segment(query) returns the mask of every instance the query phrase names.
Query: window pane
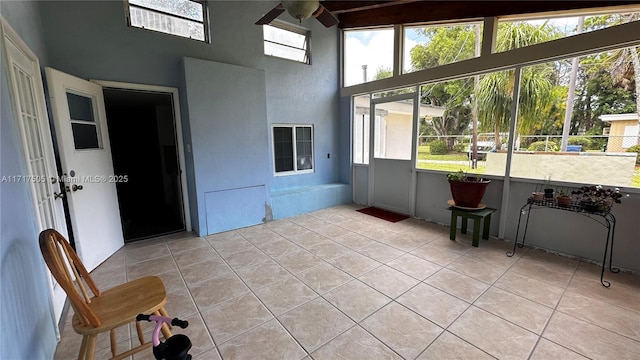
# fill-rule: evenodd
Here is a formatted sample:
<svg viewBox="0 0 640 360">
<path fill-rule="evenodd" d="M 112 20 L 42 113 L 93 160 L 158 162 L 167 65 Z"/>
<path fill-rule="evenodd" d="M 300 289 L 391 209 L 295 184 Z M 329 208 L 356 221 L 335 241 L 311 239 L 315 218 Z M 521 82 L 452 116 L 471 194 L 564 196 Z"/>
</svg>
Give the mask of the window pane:
<svg viewBox="0 0 640 360">
<path fill-rule="evenodd" d="M 375 108 L 374 149 L 374 154 L 375 158 L 406 160 L 411 160 L 412 135 L 413 113 L 413 100 L 402 100 L 393 102 L 376 104 Z"/>
<path fill-rule="evenodd" d="M 200 4 L 193 1 L 185 0 L 129 0 L 130 4 L 140 5 L 149 8 L 181 16 L 202 22 L 203 20 L 203 6 Z"/>
<path fill-rule="evenodd" d="M 264 54 L 291 60 L 307 64 L 310 63 L 308 47 L 308 31 L 295 29 L 291 30 L 286 26 L 275 22 L 270 25 L 263 25 L 264 41 Z"/>
<path fill-rule="evenodd" d="M 71 120 L 78 120 L 94 122 L 94 115 L 92 105 L 92 100 L 90 97 L 82 96 L 70 93 L 67 93 L 67 97 Z"/>
<path fill-rule="evenodd" d="M 369 96 L 358 96 L 354 98 L 353 134 L 353 161 L 357 164 L 369 164 L 369 144 L 370 100 Z"/>
<path fill-rule="evenodd" d="M 293 129 L 289 127 L 274 127 L 274 146 L 275 168 L 275 172 L 294 171 L 293 152 Z"/>
<path fill-rule="evenodd" d="M 74 139 L 75 149 L 96 149 L 100 147 L 97 133 L 95 125 L 84 124 L 72 123 L 72 130 Z"/>
<path fill-rule="evenodd" d="M 131 21 L 131 26 L 152 30 L 184 37 L 202 41 L 205 41 L 205 36 L 204 25 L 200 22 L 192 21 L 178 18 L 148 10 L 132 6 L 130 7 Z"/>
<path fill-rule="evenodd" d="M 479 22 L 446 26 L 423 26 L 405 27 L 404 32 L 403 52 L 404 56 L 403 72 L 407 73 L 452 63 L 476 57 L 479 54 L 481 45 L 483 24 Z"/>
<path fill-rule="evenodd" d="M 288 47 L 280 44 L 272 43 L 265 41 L 264 44 L 264 55 L 274 56 L 287 59 L 292 60 L 303 63 L 307 63 L 307 58 L 306 50 L 302 50 Z"/>
<path fill-rule="evenodd" d="M 369 30 L 345 31 L 344 56 L 344 86 L 349 86 L 364 83 L 369 81 L 391 77 L 393 69 L 393 53 L 394 43 L 393 28 L 378 30 Z"/>
</svg>

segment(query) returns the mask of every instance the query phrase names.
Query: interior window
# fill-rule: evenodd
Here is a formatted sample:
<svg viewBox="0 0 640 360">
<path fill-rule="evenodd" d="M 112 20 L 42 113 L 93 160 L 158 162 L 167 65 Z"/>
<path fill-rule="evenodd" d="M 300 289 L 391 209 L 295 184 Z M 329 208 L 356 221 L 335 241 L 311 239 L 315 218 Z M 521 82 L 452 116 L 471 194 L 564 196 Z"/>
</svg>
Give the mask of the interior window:
<svg viewBox="0 0 640 360">
<path fill-rule="evenodd" d="M 207 9 L 203 0 L 125 0 L 125 5 L 127 9 L 127 21 L 129 26 L 141 28 L 165 33 L 206 42 L 209 42 Z"/>
<path fill-rule="evenodd" d="M 270 56 L 282 58 L 295 61 L 306 64 L 310 64 L 311 60 L 309 43 L 310 37 L 310 31 L 282 22 L 274 21 L 270 24 L 263 26 L 264 34 L 264 54 Z"/>
<path fill-rule="evenodd" d="M 313 172 L 314 165 L 313 160 L 313 127 L 310 125 L 273 125 L 274 165 L 275 173 L 280 175 L 285 174 Z"/>
</svg>

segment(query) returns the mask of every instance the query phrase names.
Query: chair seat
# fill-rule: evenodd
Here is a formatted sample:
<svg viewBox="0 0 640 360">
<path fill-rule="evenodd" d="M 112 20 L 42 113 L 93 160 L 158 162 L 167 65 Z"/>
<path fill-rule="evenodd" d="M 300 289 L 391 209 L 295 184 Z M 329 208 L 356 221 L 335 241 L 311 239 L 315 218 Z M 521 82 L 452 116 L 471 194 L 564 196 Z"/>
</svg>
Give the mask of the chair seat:
<svg viewBox="0 0 640 360">
<path fill-rule="evenodd" d="M 97 327 L 84 324 L 77 313 L 73 316 L 72 324 L 76 332 L 80 334 L 95 334 L 119 327 L 134 321 L 136 316 L 141 313 L 147 314 L 154 313 L 164 306 L 166 302 L 166 292 L 162 280 L 156 276 L 148 276 L 128 282 L 105 291 L 98 297 L 92 297 L 89 306 L 92 310 L 102 322 L 101 326 Z"/>
</svg>

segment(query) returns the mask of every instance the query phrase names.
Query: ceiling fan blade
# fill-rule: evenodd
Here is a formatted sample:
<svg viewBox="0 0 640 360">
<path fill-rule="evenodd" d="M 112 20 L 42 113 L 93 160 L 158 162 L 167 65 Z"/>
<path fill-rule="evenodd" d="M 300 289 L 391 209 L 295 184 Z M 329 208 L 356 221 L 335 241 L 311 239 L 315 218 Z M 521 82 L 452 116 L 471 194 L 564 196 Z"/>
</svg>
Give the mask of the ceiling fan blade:
<svg viewBox="0 0 640 360">
<path fill-rule="evenodd" d="M 259 25 L 265 25 L 270 23 L 286 10 L 285 9 L 283 5 L 279 4 L 260 19 L 254 24 Z"/>
<path fill-rule="evenodd" d="M 339 20 L 328 10 L 321 4 L 320 4 L 319 8 L 314 12 L 313 16 L 326 27 L 328 28 L 333 26 L 339 23 Z"/>
</svg>

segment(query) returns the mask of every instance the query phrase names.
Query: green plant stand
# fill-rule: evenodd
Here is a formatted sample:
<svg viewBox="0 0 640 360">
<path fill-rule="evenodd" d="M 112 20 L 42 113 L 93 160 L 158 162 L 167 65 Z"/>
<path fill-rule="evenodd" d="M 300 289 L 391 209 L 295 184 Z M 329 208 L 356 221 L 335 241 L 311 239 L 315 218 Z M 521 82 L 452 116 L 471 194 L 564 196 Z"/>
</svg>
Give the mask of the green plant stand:
<svg viewBox="0 0 640 360">
<path fill-rule="evenodd" d="M 498 209 L 486 208 L 478 210 L 465 210 L 453 207 L 449 207 L 447 210 L 451 211 L 451 219 L 450 240 L 455 241 L 457 228 L 457 221 L 459 216 L 462 220 L 461 234 L 467 234 L 467 225 L 468 219 L 473 219 L 473 231 L 472 244 L 474 247 L 478 247 L 481 227 L 483 228 L 482 239 L 489 239 L 489 234 L 491 219 L 491 215 Z"/>
</svg>

